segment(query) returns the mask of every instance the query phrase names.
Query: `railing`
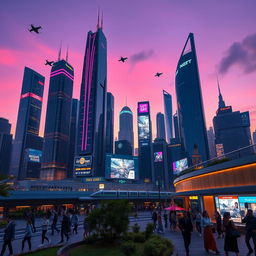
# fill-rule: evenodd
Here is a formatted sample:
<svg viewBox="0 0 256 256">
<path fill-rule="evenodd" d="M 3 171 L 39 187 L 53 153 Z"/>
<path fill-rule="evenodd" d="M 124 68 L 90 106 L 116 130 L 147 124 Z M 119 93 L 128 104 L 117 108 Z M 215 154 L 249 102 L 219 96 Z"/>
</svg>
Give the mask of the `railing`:
<svg viewBox="0 0 256 256">
<path fill-rule="evenodd" d="M 256 148 L 256 144 L 252 144 L 252 145 L 247 146 L 230 152 L 214 158 L 208 160 L 197 164 L 190 167 L 184 170 L 177 175 L 176 178 L 180 176 L 193 171 L 211 166 L 232 160 L 237 159 L 243 158 L 250 155 L 255 155 Z"/>
</svg>

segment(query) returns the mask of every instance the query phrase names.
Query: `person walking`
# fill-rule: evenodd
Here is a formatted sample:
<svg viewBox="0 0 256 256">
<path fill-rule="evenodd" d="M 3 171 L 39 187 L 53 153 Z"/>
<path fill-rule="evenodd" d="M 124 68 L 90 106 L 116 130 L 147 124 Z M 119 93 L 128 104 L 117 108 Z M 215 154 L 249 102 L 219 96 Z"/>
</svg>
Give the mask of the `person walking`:
<svg viewBox="0 0 256 256">
<path fill-rule="evenodd" d="M 170 223 L 170 227 L 172 231 L 176 231 L 177 221 L 176 215 L 176 211 L 170 211 L 170 217 L 169 215 Z"/>
<path fill-rule="evenodd" d="M 161 212 L 159 211 L 157 215 L 157 232 L 160 233 L 164 233 L 162 219 Z"/>
<path fill-rule="evenodd" d="M 74 233 L 78 234 L 77 227 L 78 229 L 78 224 L 79 222 L 77 213 L 74 212 L 71 218 L 71 222 L 73 227 L 73 235 Z"/>
<path fill-rule="evenodd" d="M 168 216 L 166 210 L 164 212 L 163 218 L 164 216 L 165 229 L 167 229 L 168 225 Z"/>
<path fill-rule="evenodd" d="M 233 221 L 231 220 L 230 219 L 230 214 L 229 212 L 225 212 L 223 218 L 223 224 L 225 235 L 224 243 L 224 247 L 225 255 L 227 256 L 229 255 L 228 252 L 235 252 L 236 256 L 240 256 L 239 252 L 237 239 L 240 235 L 239 231 L 237 230 Z"/>
<path fill-rule="evenodd" d="M 69 235 L 71 223 L 70 218 L 68 214 L 64 212 L 63 215 L 61 226 L 61 241 L 58 243 L 63 243 L 64 241 L 64 236 L 66 237 L 66 241 L 70 240 L 69 239 Z"/>
<path fill-rule="evenodd" d="M 4 242 L 2 248 L 0 256 L 3 256 L 5 252 L 7 245 L 9 249 L 9 254 L 11 255 L 13 254 L 12 241 L 14 240 L 15 236 L 15 225 L 14 220 L 13 222 L 9 216 L 5 219 L 7 220 L 7 225 L 4 231 L 3 242 Z"/>
<path fill-rule="evenodd" d="M 60 232 L 58 228 L 57 227 L 58 215 L 56 211 L 54 209 L 51 214 L 52 221 L 51 228 L 51 235 L 54 235 L 54 231 L 55 229 L 58 233 Z"/>
<path fill-rule="evenodd" d="M 250 243 L 250 239 L 252 238 L 254 246 L 254 250 L 255 256 L 256 256 L 256 217 L 253 216 L 253 211 L 250 209 L 249 208 L 245 217 L 241 222 L 246 224 L 246 231 L 245 240 L 247 247 L 249 251 L 247 255 L 248 256 L 252 254 L 253 252 L 253 250 Z"/>
<path fill-rule="evenodd" d="M 186 256 L 189 256 L 189 246 L 191 242 L 191 234 L 193 231 L 193 226 L 190 215 L 188 212 L 184 212 L 183 217 L 179 219 L 179 223 L 178 224 L 180 231 L 181 229 L 183 240 L 184 240 L 184 244 L 186 253 Z"/>
<path fill-rule="evenodd" d="M 222 222 L 220 213 L 217 211 L 215 212 L 216 228 L 218 235 L 217 239 L 218 237 L 218 239 L 222 237 L 223 237 Z"/>
<path fill-rule="evenodd" d="M 47 240 L 48 243 L 50 243 L 50 241 L 46 235 L 48 230 L 49 222 L 48 218 L 46 217 L 50 215 L 44 215 L 43 219 L 42 228 L 41 244 L 41 245 L 38 246 L 43 246 L 44 244 L 44 240 Z"/>
<path fill-rule="evenodd" d="M 202 236 L 201 222 L 202 218 L 201 214 L 199 210 L 197 210 L 196 213 L 195 217 L 195 221 L 196 229 L 200 237 Z"/>
<path fill-rule="evenodd" d="M 90 233 L 89 230 L 88 220 L 88 216 L 87 212 L 85 212 L 84 223 L 83 221 L 84 232 L 83 237 L 86 238 L 88 237 Z"/>
<path fill-rule="evenodd" d="M 215 239 L 214 238 L 212 230 L 212 224 L 207 211 L 204 211 L 202 217 L 203 236 L 204 240 L 204 247 L 207 253 L 209 252 L 209 250 L 215 251 L 216 254 L 218 254 L 220 253 L 217 248 Z"/>
<path fill-rule="evenodd" d="M 22 252 L 23 252 L 25 244 L 26 240 L 27 241 L 29 249 L 30 252 L 31 248 L 31 243 L 32 231 L 33 229 L 31 219 L 28 219 L 27 222 L 25 230 L 25 234 L 23 239 L 22 242 Z"/>
<path fill-rule="evenodd" d="M 152 218 L 154 226 L 154 230 L 156 230 L 157 220 L 157 212 L 154 210 L 152 214 Z"/>
</svg>

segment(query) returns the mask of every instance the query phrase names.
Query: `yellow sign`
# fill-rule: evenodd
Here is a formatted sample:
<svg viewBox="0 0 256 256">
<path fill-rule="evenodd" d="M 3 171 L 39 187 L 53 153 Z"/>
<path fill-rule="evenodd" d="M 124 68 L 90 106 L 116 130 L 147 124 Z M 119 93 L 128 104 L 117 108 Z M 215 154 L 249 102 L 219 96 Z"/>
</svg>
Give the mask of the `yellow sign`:
<svg viewBox="0 0 256 256">
<path fill-rule="evenodd" d="M 198 200 L 198 196 L 189 196 L 189 199 L 192 200 Z"/>
<path fill-rule="evenodd" d="M 104 189 L 105 185 L 103 184 L 99 184 L 99 189 Z"/>
</svg>

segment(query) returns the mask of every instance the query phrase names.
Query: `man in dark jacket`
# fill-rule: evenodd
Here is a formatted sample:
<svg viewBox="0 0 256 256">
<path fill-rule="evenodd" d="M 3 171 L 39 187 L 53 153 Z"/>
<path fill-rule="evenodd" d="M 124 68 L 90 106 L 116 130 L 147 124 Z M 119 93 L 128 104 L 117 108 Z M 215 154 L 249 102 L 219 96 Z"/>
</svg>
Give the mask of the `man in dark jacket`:
<svg viewBox="0 0 256 256">
<path fill-rule="evenodd" d="M 8 223 L 4 231 L 4 235 L 3 240 L 4 241 L 0 256 L 3 256 L 5 252 L 7 245 L 9 249 L 9 254 L 11 255 L 13 254 L 12 243 L 13 239 L 14 241 L 15 235 L 15 223 L 9 218 L 11 217 L 7 217 L 7 221 Z"/>
<path fill-rule="evenodd" d="M 71 226 L 71 222 L 69 214 L 65 213 L 64 212 L 62 221 L 61 226 L 61 239 L 60 243 L 64 242 L 64 234 L 66 237 L 67 242 L 69 239 L 69 234 Z"/>
<path fill-rule="evenodd" d="M 256 256 L 256 217 L 253 216 L 253 212 L 250 208 L 247 212 L 246 216 L 242 221 L 242 223 L 246 223 L 246 232 L 245 241 L 249 251 L 247 255 L 248 256 L 252 254 L 253 252 L 253 250 L 250 244 L 250 239 L 252 238 L 253 240 L 255 256 Z"/>
<path fill-rule="evenodd" d="M 184 212 L 184 213 L 183 217 L 179 220 L 179 227 L 182 233 L 183 238 L 184 242 L 184 244 L 186 252 L 186 256 L 189 256 L 189 247 L 191 240 L 191 232 L 193 231 L 193 227 L 191 219 L 189 212 Z"/>
</svg>

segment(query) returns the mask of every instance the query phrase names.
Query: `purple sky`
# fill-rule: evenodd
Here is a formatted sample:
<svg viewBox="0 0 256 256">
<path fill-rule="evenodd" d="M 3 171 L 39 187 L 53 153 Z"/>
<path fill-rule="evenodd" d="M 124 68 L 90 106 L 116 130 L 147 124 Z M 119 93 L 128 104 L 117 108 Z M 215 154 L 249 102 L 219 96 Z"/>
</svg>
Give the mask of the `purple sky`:
<svg viewBox="0 0 256 256">
<path fill-rule="evenodd" d="M 217 98 L 216 75 L 218 71 L 222 94 L 227 105 L 232 105 L 234 110 L 250 110 L 252 131 L 256 128 L 255 82 L 256 78 L 256 33 L 255 29 L 256 19 L 256 0 L 226 1 L 204 1 L 143 0 L 65 1 L 53 1 L 9 0 L 1 3 L 0 10 L 0 30 L 1 34 L 0 47 L 0 117 L 8 118 L 15 129 L 24 65 L 37 71 L 46 77 L 41 128 L 41 135 L 43 135 L 44 121 L 48 90 L 50 67 L 43 64 L 45 59 L 56 60 L 59 46 L 62 39 L 63 51 L 69 46 L 69 63 L 75 67 L 74 97 L 79 98 L 82 67 L 87 33 L 90 29 L 95 32 L 98 6 L 104 13 L 104 32 L 107 38 L 108 46 L 108 91 L 112 92 L 115 97 L 115 136 L 117 136 L 119 112 L 124 105 L 127 96 L 128 105 L 134 113 L 134 120 L 136 120 L 136 109 L 138 101 L 149 100 L 151 105 L 151 112 L 153 123 L 153 138 L 155 134 L 155 121 L 156 113 L 163 110 L 162 88 L 173 95 L 173 108 L 176 109 L 176 102 L 174 82 L 175 68 L 189 31 L 194 33 L 197 52 L 207 127 L 212 126 L 212 120 L 217 107 Z M 38 35 L 27 32 L 30 24 L 39 25 L 43 27 L 42 33 Z M 121 63 L 117 61 L 120 55 L 130 57 L 126 63 Z M 154 77 L 155 72 L 164 72 L 163 76 L 159 78 Z M 134 122 L 135 134 L 137 134 L 137 128 Z"/>
</svg>

